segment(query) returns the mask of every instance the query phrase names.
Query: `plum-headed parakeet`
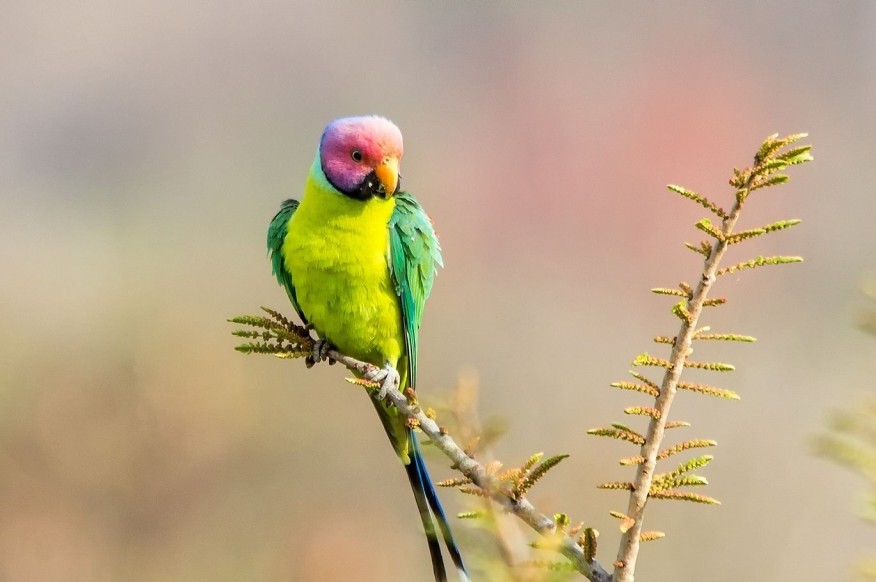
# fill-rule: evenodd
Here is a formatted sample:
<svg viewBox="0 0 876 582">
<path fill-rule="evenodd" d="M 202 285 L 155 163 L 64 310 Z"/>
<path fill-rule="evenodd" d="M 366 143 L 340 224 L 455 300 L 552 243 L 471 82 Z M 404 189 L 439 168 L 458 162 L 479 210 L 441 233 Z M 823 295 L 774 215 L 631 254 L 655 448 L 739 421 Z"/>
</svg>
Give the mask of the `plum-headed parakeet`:
<svg viewBox="0 0 876 582">
<path fill-rule="evenodd" d="M 386 432 L 407 473 L 427 537 L 436 581 L 447 579 L 435 526 L 436 521 L 461 580 L 468 580 L 465 568 L 428 473 L 415 435 L 398 411 L 383 401 L 386 390 L 416 386 L 418 333 L 425 303 L 441 260 L 439 244 L 428 215 L 411 195 L 399 190 L 399 162 L 403 155 L 402 134 L 392 122 L 379 116 L 341 118 L 326 126 L 300 201 L 286 200 L 271 223 L 267 238 L 274 276 L 285 289 L 297 313 L 321 338 L 310 363 L 320 360 L 327 345 L 333 345 L 342 353 L 378 366 L 381 370 L 369 378 L 383 385 L 372 399 Z"/>
</svg>

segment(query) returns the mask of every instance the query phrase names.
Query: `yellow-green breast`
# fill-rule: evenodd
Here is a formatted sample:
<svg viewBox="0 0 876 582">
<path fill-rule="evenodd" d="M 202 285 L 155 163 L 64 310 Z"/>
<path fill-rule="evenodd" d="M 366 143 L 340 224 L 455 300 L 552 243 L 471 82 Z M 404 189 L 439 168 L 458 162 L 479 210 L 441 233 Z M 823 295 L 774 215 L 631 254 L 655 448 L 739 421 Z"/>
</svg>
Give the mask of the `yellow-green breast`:
<svg viewBox="0 0 876 582">
<path fill-rule="evenodd" d="M 372 198 L 366 201 L 355 200 L 327 189 L 311 177 L 307 182 L 300 205 L 291 217 L 282 249 L 286 268 L 292 275 L 299 307 L 320 336 L 348 355 L 381 366 L 387 363 L 396 366 L 405 352 L 401 310 L 388 265 L 389 233 L 388 224 L 395 206 L 394 199 Z"/>
</svg>

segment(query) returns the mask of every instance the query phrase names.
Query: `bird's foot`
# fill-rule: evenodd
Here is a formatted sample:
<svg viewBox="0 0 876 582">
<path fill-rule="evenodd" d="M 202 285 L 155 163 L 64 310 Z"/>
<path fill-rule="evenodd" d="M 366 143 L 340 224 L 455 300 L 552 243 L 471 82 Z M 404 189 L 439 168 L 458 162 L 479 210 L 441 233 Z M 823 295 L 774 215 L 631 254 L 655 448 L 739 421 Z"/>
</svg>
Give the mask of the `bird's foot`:
<svg viewBox="0 0 876 582">
<path fill-rule="evenodd" d="M 373 370 L 364 374 L 364 379 L 373 382 L 381 384 L 380 388 L 373 396 L 376 400 L 381 401 L 386 397 L 390 389 L 394 389 L 398 390 L 400 383 L 400 376 L 397 370 L 387 363 L 383 368 Z"/>
<path fill-rule="evenodd" d="M 335 361 L 327 356 L 328 352 L 334 347 L 328 340 L 316 339 L 313 346 L 312 353 L 305 358 L 305 363 L 307 368 L 312 368 L 315 364 L 327 359 L 330 365 L 334 365 Z"/>
</svg>

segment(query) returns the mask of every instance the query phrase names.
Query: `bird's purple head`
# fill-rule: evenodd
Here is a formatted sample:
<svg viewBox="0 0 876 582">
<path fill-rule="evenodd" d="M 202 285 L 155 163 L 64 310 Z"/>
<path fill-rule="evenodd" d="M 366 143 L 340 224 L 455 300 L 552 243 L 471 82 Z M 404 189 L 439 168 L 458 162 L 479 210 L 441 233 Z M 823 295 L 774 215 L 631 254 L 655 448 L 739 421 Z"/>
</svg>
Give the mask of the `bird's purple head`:
<svg viewBox="0 0 876 582">
<path fill-rule="evenodd" d="M 399 190 L 398 168 L 403 152 L 402 135 L 397 126 L 387 119 L 377 116 L 363 116 L 338 119 L 330 123 L 325 129 L 320 142 L 319 154 L 322 170 L 330 184 L 343 194 L 354 199 L 366 200 L 374 196 L 388 198 Z"/>
</svg>

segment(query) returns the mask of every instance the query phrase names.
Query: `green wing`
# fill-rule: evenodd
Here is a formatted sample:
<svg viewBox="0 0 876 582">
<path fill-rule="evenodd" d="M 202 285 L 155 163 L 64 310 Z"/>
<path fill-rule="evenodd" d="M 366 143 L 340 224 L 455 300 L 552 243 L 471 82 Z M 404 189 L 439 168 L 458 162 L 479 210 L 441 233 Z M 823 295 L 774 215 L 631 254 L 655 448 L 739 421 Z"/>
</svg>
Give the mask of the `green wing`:
<svg viewBox="0 0 876 582">
<path fill-rule="evenodd" d="M 285 288 L 292 304 L 302 321 L 306 324 L 306 319 L 298 304 L 295 289 L 291 275 L 285 267 L 282 248 L 287 232 L 288 224 L 299 204 L 298 200 L 290 199 L 283 202 L 280 209 L 271 221 L 267 235 L 267 245 L 273 273 L 281 286 Z"/>
<path fill-rule="evenodd" d="M 418 334 L 425 302 L 430 293 L 438 266 L 443 266 L 439 243 L 430 219 L 416 200 L 409 193 L 401 192 L 396 195 L 396 206 L 389 223 L 390 237 L 390 268 L 396 292 L 400 299 L 405 337 L 406 354 L 409 365 L 409 385 L 416 387 L 416 371 Z"/>
</svg>

